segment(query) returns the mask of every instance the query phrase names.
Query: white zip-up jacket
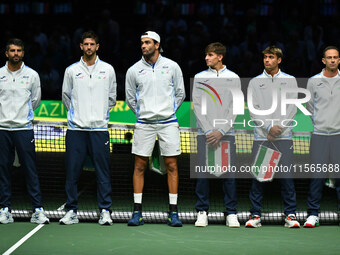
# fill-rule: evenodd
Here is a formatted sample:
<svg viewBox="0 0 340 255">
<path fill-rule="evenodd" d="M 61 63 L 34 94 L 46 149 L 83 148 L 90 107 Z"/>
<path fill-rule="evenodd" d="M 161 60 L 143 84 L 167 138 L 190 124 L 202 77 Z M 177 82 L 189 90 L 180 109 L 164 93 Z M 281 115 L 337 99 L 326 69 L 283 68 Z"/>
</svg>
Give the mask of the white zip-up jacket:
<svg viewBox="0 0 340 255">
<path fill-rule="evenodd" d="M 217 71 L 209 67 L 208 69 L 195 75 L 193 84 L 192 97 L 194 107 L 194 111 L 197 121 L 198 133 L 207 135 L 208 134 L 215 130 L 219 131 L 224 135 L 234 135 L 234 131 L 232 123 L 234 123 L 237 116 L 233 114 L 233 98 L 230 88 L 241 90 L 241 84 L 239 76 L 235 73 L 227 69 L 225 65 L 221 70 Z M 213 121 L 218 119 L 223 121 L 218 122 L 224 124 L 217 124 Z M 202 114 L 202 108 L 205 108 L 207 112 Z M 205 101 L 205 103 L 201 103 Z"/>
<path fill-rule="evenodd" d="M 307 87 L 311 94 L 311 100 L 307 104 L 307 109 L 311 112 L 312 116 L 311 117 L 313 122 L 314 128 L 313 133 L 320 135 L 336 135 L 340 134 L 340 104 L 339 106 L 340 98 L 340 72 L 338 69 L 338 75 L 333 79 L 337 79 L 333 85 L 329 83 L 329 79 L 333 78 L 328 78 L 323 75 L 324 69 L 322 72 L 312 77 L 308 80 Z"/>
<path fill-rule="evenodd" d="M 297 110 L 296 106 L 292 104 L 287 105 L 286 110 L 286 115 L 281 115 L 281 89 L 288 88 L 298 88 L 296 78 L 279 70 L 273 77 L 264 70 L 262 74 L 252 79 L 249 84 L 248 89 L 248 97 L 252 92 L 253 107 L 258 110 L 267 110 L 272 107 L 273 99 L 272 90 L 276 89 L 278 94 L 277 97 L 277 105 L 275 111 L 269 115 L 256 115 L 250 111 L 250 116 L 254 123 L 254 140 L 267 140 L 268 133 L 271 127 L 277 125 L 283 127 L 282 134 L 274 140 L 292 140 L 292 128 L 293 122 L 288 120 L 293 120 L 296 114 Z M 297 98 L 298 93 L 291 92 L 285 97 L 290 99 Z M 249 102 L 249 97 L 247 101 Z"/>
<path fill-rule="evenodd" d="M 8 61 L 5 66 L 0 69 L 0 130 L 24 130 L 33 129 L 34 110 L 40 105 L 41 95 L 40 81 L 38 73 L 32 69 L 22 64 L 19 70 L 15 72 L 11 72 L 8 68 Z"/>
<path fill-rule="evenodd" d="M 86 63 L 85 63 L 81 57 L 80 61 L 68 67 L 65 72 L 62 91 L 62 100 L 64 105 L 68 111 L 67 117 L 69 130 L 102 131 L 107 130 L 109 119 L 109 112 L 116 102 L 116 78 L 114 69 L 110 64 L 101 61 L 98 56 L 91 72 Z"/>
<path fill-rule="evenodd" d="M 185 92 L 182 71 L 177 63 L 163 56 L 159 55 L 158 59 L 153 65 L 145 61 L 144 57 L 128 69 L 126 76 L 126 102 L 130 108 L 135 114 L 139 123 L 165 123 L 178 121 L 175 114 L 185 98 Z"/>
</svg>

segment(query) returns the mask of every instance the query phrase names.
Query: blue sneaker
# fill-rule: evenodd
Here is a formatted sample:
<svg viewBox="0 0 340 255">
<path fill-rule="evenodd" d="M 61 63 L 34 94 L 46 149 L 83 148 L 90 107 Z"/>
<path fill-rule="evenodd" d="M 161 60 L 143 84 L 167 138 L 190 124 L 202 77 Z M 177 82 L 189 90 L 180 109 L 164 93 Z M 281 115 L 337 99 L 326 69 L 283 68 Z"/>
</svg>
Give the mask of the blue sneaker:
<svg viewBox="0 0 340 255">
<path fill-rule="evenodd" d="M 178 213 L 179 212 L 171 211 L 168 216 L 168 225 L 174 227 L 182 227 L 182 223 L 178 217 Z"/>
<path fill-rule="evenodd" d="M 131 218 L 128 222 L 128 226 L 137 226 L 144 225 L 144 222 L 143 217 L 141 211 L 134 211 Z"/>
</svg>

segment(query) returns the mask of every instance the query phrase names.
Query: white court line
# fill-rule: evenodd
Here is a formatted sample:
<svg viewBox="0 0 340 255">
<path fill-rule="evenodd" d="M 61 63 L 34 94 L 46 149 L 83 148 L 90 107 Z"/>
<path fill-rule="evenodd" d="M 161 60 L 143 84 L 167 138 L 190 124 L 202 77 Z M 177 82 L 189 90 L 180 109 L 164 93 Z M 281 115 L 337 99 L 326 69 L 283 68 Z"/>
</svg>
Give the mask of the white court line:
<svg viewBox="0 0 340 255">
<path fill-rule="evenodd" d="M 46 225 L 44 224 L 39 224 L 39 225 L 27 234 L 21 239 L 11 247 L 4 253 L 1 255 L 8 255 L 12 253 L 14 251 L 20 246 L 28 239 L 43 227 Z M 65 203 L 62 205 L 57 209 L 58 211 L 63 210 L 66 203 Z M 78 193 L 78 197 L 83 193 L 85 189 Z"/>
<path fill-rule="evenodd" d="M 28 239 L 43 227 L 46 225 L 44 224 L 40 224 L 36 227 L 22 238 L 16 243 L 11 247 L 4 253 L 2 254 L 4 255 L 8 255 L 15 251 L 15 250 L 20 246 Z"/>
</svg>

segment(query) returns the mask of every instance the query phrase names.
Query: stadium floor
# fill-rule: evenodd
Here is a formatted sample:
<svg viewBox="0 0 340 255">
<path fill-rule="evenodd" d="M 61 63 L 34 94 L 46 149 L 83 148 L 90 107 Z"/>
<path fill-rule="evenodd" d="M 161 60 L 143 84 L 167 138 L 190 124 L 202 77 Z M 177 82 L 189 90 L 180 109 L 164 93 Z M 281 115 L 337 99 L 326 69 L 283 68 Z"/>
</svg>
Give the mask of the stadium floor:
<svg viewBox="0 0 340 255">
<path fill-rule="evenodd" d="M 242 226 L 240 229 L 231 229 L 221 225 L 210 225 L 206 228 L 196 228 L 192 225 L 187 224 L 180 228 L 171 228 L 164 224 L 149 224 L 139 227 L 127 227 L 126 224 L 117 223 L 111 226 L 101 226 L 95 223 L 84 223 L 68 226 L 63 226 L 54 222 L 41 228 L 21 245 L 11 254 L 47 254 L 51 255 L 56 254 L 147 254 L 197 254 L 297 254 L 339 254 L 339 242 L 340 226 L 323 226 L 313 229 L 287 229 L 282 226 L 264 226 L 258 229 L 247 229 Z M 12 224 L 0 225 L 0 252 L 4 253 L 28 233 L 39 226 L 26 222 L 16 222 Z"/>
</svg>

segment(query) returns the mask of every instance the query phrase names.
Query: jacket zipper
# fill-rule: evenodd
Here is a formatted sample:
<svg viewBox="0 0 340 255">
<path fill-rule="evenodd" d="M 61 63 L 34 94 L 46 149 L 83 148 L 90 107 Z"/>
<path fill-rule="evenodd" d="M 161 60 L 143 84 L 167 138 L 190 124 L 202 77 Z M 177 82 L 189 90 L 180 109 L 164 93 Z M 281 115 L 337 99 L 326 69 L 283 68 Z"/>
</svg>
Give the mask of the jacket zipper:
<svg viewBox="0 0 340 255">
<path fill-rule="evenodd" d="M 155 94 L 154 98 L 155 98 L 154 104 L 156 108 L 157 104 L 156 104 L 157 102 L 157 93 L 158 95 L 157 90 L 157 86 L 155 84 L 155 75 L 154 64 L 152 67 L 152 83 L 154 88 Z M 157 116 L 157 120 L 158 122 L 158 118 Z"/>
<path fill-rule="evenodd" d="M 91 96 L 90 101 L 91 109 L 90 107 L 91 111 L 91 116 L 93 116 L 93 111 L 92 113 L 93 109 L 93 104 L 92 100 L 93 102 L 92 92 L 93 88 L 92 90 L 92 75 L 91 72 L 89 76 L 90 78 L 89 82 L 90 94 L 90 98 Z M 93 124 L 91 120 L 91 119 L 90 117 L 91 129 L 93 128 Z"/>
<path fill-rule="evenodd" d="M 11 74 L 13 79 L 12 88 L 12 98 L 14 99 L 15 97 L 15 91 L 14 93 L 15 87 L 15 82 L 16 80 L 14 75 L 13 74 L 12 72 Z M 13 102 L 14 100 L 11 100 L 11 103 L 12 107 L 10 108 L 14 109 L 14 104 L 13 106 L 14 103 Z M 12 113 L 14 113 L 13 110 Z M 11 117 L 12 119 L 12 116 Z"/>
</svg>

